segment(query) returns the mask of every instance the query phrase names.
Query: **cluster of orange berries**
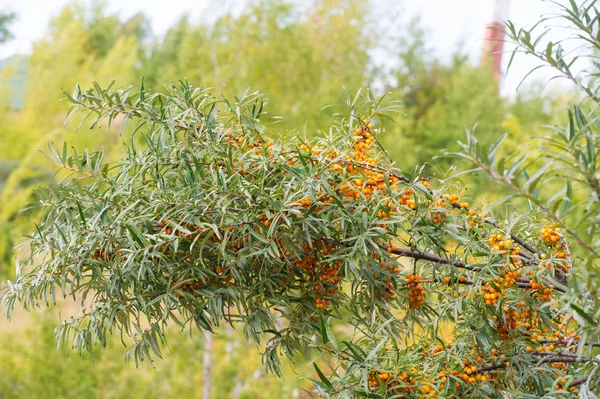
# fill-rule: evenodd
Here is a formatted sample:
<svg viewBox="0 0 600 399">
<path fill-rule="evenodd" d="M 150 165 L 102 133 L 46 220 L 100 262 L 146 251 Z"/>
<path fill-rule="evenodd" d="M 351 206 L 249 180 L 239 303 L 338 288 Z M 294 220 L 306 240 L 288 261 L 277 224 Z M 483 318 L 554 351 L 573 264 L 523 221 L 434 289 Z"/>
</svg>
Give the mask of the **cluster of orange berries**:
<svg viewBox="0 0 600 399">
<path fill-rule="evenodd" d="M 409 288 L 408 297 L 409 295 L 409 304 L 411 309 L 417 310 L 421 307 L 425 297 L 425 291 L 423 286 L 421 282 L 423 281 L 422 277 L 413 274 L 409 274 L 406 278 L 406 284 Z"/>
<path fill-rule="evenodd" d="M 561 259 L 566 260 L 569 256 L 566 242 L 562 239 L 561 230 L 555 223 L 550 226 L 544 225 L 542 230 L 540 234 L 543 242 L 549 247 L 553 249 L 553 253 L 555 257 Z M 563 272 L 567 272 L 571 265 L 567 262 L 564 262 L 557 268 Z M 540 256 L 542 260 L 546 259 L 546 255 L 544 253 Z M 546 266 L 549 268 L 549 265 Z"/>
<path fill-rule="evenodd" d="M 564 343 L 574 340 L 578 340 L 582 337 L 577 334 L 577 325 L 576 320 L 572 319 L 570 320 L 561 322 L 553 320 L 550 322 L 555 326 L 549 334 L 542 335 L 537 338 L 532 338 L 532 342 L 536 342 L 544 340 L 556 340 L 556 345 L 560 347 L 564 345 Z"/>
<path fill-rule="evenodd" d="M 465 364 L 462 370 L 450 370 L 448 373 L 462 380 L 467 384 L 474 384 L 480 382 L 485 382 L 489 380 L 491 376 L 481 373 L 477 373 L 477 367 L 473 365 Z M 454 385 L 458 388 L 460 387 L 460 384 L 457 380 Z"/>
<path fill-rule="evenodd" d="M 224 135 L 224 141 L 231 145 L 237 144 L 241 144 L 245 141 L 243 136 L 235 137 L 233 133 L 229 131 L 226 131 Z"/>
<path fill-rule="evenodd" d="M 337 293 L 339 282 L 338 272 L 341 267 L 341 262 L 338 260 L 328 265 L 322 266 L 319 274 L 320 282 L 314 289 L 322 296 L 332 297 Z M 322 308 L 330 306 L 331 302 L 324 298 L 316 298 L 316 304 L 317 308 Z"/>
<path fill-rule="evenodd" d="M 273 140 L 268 137 L 266 141 L 262 139 L 251 140 L 250 138 L 243 136 L 245 135 L 236 136 L 230 131 L 225 131 L 223 140 L 231 146 L 239 146 L 243 144 L 247 141 L 248 143 L 247 149 L 256 148 L 255 155 L 261 155 L 261 152 L 259 148 L 261 145 L 266 144 L 268 148 L 268 153 L 273 153 L 271 148 L 274 144 Z M 194 132 L 192 131 L 190 133 L 194 138 Z"/>
<path fill-rule="evenodd" d="M 481 289 L 483 297 L 485 301 L 486 305 L 495 305 L 497 302 L 500 295 L 500 293 L 496 289 L 491 286 L 487 284 L 483 285 Z"/>
<path fill-rule="evenodd" d="M 459 195 L 457 194 L 442 194 L 442 199 L 449 201 L 453 206 L 457 206 L 456 205 L 462 209 L 468 209 L 470 205 L 466 202 L 462 202 L 458 203 L 460 199 Z"/>
<path fill-rule="evenodd" d="M 433 223 L 442 223 L 446 220 L 445 216 L 441 212 L 438 211 L 434 212 L 433 217 L 432 219 Z M 433 206 L 436 208 L 445 208 L 447 204 L 443 201 L 439 200 L 435 200 Z M 445 196 L 447 196 L 446 193 Z"/>
<path fill-rule="evenodd" d="M 474 212 L 469 210 L 469 204 L 466 202 L 459 202 L 460 198 L 458 194 L 443 194 L 440 198 L 435 200 L 432 204 L 432 208 L 437 208 L 438 210 L 434 211 L 432 215 L 432 222 L 436 224 L 440 224 L 446 222 L 446 214 L 439 208 L 446 208 L 448 202 L 455 208 L 463 209 L 468 210 L 469 213 Z M 448 213 L 455 214 L 457 211 L 453 210 Z"/>
<path fill-rule="evenodd" d="M 451 284 L 452 280 L 453 279 L 449 276 L 445 276 L 443 280 L 445 284 Z M 460 275 L 458 278 L 458 282 L 463 283 L 467 282 L 467 278 L 463 275 Z"/>
<path fill-rule="evenodd" d="M 513 246 L 513 240 L 508 238 L 505 240 L 503 240 L 504 236 L 500 234 L 493 234 L 489 237 L 488 242 L 490 246 L 493 250 L 498 252 L 505 253 L 510 252 L 512 262 L 517 266 L 522 265 L 522 261 L 519 256 L 521 251 L 521 248 L 517 246 Z"/>
<path fill-rule="evenodd" d="M 196 137 L 196 133 L 192 127 L 191 126 L 187 132 L 191 137 Z M 196 130 L 200 130 L 202 128 L 202 124 L 201 123 L 197 123 L 199 124 L 196 124 Z M 184 126 L 178 123 L 176 123 L 176 127 L 179 128 L 184 128 Z M 204 140 L 206 138 L 203 136 L 200 137 Z"/>
<path fill-rule="evenodd" d="M 515 269 L 512 265 L 506 272 L 505 270 L 504 276 L 500 278 L 499 279 L 497 283 L 502 284 L 502 288 L 506 289 L 514 285 L 521 274 L 521 269 Z"/>
<path fill-rule="evenodd" d="M 314 204 L 310 197 L 306 197 L 291 205 L 297 205 L 306 208 L 310 208 L 312 205 L 315 208 L 311 208 L 309 211 L 317 213 L 324 209 L 330 204 L 335 202 L 335 199 L 329 195 L 325 194 L 317 198 Z M 296 214 L 296 218 L 298 219 L 302 216 Z M 321 203 L 320 205 L 317 205 L 317 201 Z M 267 226 L 271 226 L 271 223 L 268 223 Z"/>
<path fill-rule="evenodd" d="M 413 395 L 417 392 L 425 396 L 433 398 L 438 397 L 434 387 L 425 379 L 421 379 L 419 382 L 413 375 L 412 377 L 406 372 L 391 373 L 383 371 L 374 371 L 369 374 L 368 379 L 369 387 L 376 388 L 380 386 L 385 386 L 387 390 L 394 393 L 394 397 L 405 398 L 407 396 L 395 396 L 401 393 Z"/>
<path fill-rule="evenodd" d="M 515 302 L 510 308 L 508 306 L 503 308 L 504 315 L 500 317 L 498 316 L 492 316 L 497 323 L 497 331 L 506 339 L 510 338 L 510 332 L 517 332 L 521 337 L 524 329 L 530 341 L 535 344 L 544 342 L 550 344 L 546 346 L 542 345 L 538 345 L 536 351 L 540 352 L 544 351 L 549 352 L 554 350 L 556 346 L 563 346 L 562 342 L 568 342 L 573 339 L 578 339 L 580 336 L 575 336 L 576 330 L 573 326 L 577 324 L 573 320 L 569 323 L 563 322 L 559 320 L 551 320 L 552 327 L 547 326 L 546 323 L 541 321 L 539 312 L 529 305 L 524 301 Z M 532 350 L 525 350 L 528 352 L 534 351 L 533 347 Z"/>
<path fill-rule="evenodd" d="M 199 289 L 205 286 L 210 280 L 208 277 L 204 277 L 203 282 L 199 281 L 201 280 L 196 280 L 196 281 L 183 284 L 180 285 L 177 281 L 173 282 L 172 285 L 174 287 L 178 287 L 179 290 L 185 292 L 192 294 L 198 289 Z M 183 296 L 184 295 L 178 292 L 179 293 L 176 293 L 176 297 L 179 298 Z"/>
<path fill-rule="evenodd" d="M 346 170 L 353 175 L 361 174 L 361 177 L 353 181 L 344 181 L 339 188 L 339 190 L 345 198 L 359 199 L 363 196 L 369 198 L 376 192 L 385 188 L 386 182 L 386 177 L 382 171 L 371 165 L 375 165 L 380 159 L 374 156 L 375 151 L 371 149 L 375 141 L 375 137 L 371 133 L 373 125 L 369 124 L 367 119 L 364 124 L 355 131 L 355 140 L 353 146 L 353 157 L 346 157 L 344 160 L 346 164 Z M 387 181 L 391 187 L 399 182 L 399 177 L 393 176 L 387 176 Z M 333 163 L 332 168 L 338 172 L 342 172 L 343 168 L 340 163 Z M 357 162 L 361 164 L 359 167 L 352 162 Z"/>
<path fill-rule="evenodd" d="M 556 390 L 565 390 L 565 388 L 567 384 L 567 378 L 563 377 L 562 377 L 559 382 L 557 382 L 555 386 Z M 574 392 L 577 388 L 576 386 L 570 386 L 569 389 L 570 392 Z"/>
<path fill-rule="evenodd" d="M 326 147 L 322 146 L 310 146 L 310 147 L 305 144 L 303 144 L 298 148 L 302 151 L 305 152 L 310 153 L 317 156 L 326 151 Z M 332 159 L 338 157 L 340 153 L 339 152 L 338 150 L 334 149 L 329 149 L 327 156 Z"/>
<path fill-rule="evenodd" d="M 493 374 L 487 374 L 479 370 L 477 366 L 468 362 L 461 365 L 458 361 L 454 361 L 454 367 L 438 377 L 441 381 L 441 388 L 444 388 L 447 381 L 447 374 L 461 380 L 466 384 L 484 383 L 493 379 Z M 475 345 L 472 344 L 468 346 L 471 348 L 471 356 L 478 362 L 483 362 L 484 358 Z M 437 345 L 434 349 L 434 354 L 441 352 L 443 348 L 441 345 Z M 491 353 L 492 358 L 497 358 L 499 353 L 497 349 L 493 349 Z M 461 384 L 458 380 L 454 382 L 456 388 L 461 388 Z M 504 354 L 499 356 L 503 358 Z"/>
<path fill-rule="evenodd" d="M 554 344 L 551 344 L 544 347 L 545 346 L 538 346 L 538 347 L 534 349 L 534 348 L 530 346 L 526 347 L 525 351 L 528 353 L 537 352 L 549 352 L 554 351 L 556 347 L 555 346 Z"/>
<path fill-rule="evenodd" d="M 476 345 L 470 344 L 470 356 L 473 360 L 462 363 L 458 360 L 454 360 L 453 365 L 445 363 L 444 370 L 439 372 L 435 377 L 425 378 L 414 368 L 408 372 L 371 371 L 368 376 L 369 387 L 374 388 L 384 387 L 387 393 L 400 398 L 417 397 L 438 398 L 437 388 L 442 392 L 448 383 L 453 384 L 459 390 L 463 389 L 465 384 L 469 385 L 474 384 L 489 383 L 496 387 L 497 383 L 495 368 L 489 369 L 481 366 L 482 363 L 496 365 L 500 368 L 509 367 L 511 363 L 501 351 L 494 348 L 491 352 L 484 355 Z M 547 345 L 534 348 L 530 346 L 523 349 L 525 353 L 553 352 L 558 347 L 551 343 Z M 567 363 L 553 362 L 551 367 L 562 372 L 567 372 Z M 444 350 L 443 345 L 434 345 L 433 356 L 440 356 Z M 566 389 L 567 378 L 561 378 L 557 385 L 557 389 Z M 423 356 L 428 356 L 429 351 L 423 350 Z M 568 388 L 572 391 L 576 388 Z"/>
<path fill-rule="evenodd" d="M 394 295 L 394 284 L 390 281 L 386 281 L 384 284 L 384 292 L 380 293 L 383 300 L 390 300 Z M 388 273 L 393 274 L 399 274 L 401 271 L 399 267 L 392 263 L 385 263 L 380 266 L 380 268 Z M 376 274 L 374 278 L 379 279 L 379 274 Z M 374 253 L 374 259 L 376 256 Z"/>
<path fill-rule="evenodd" d="M 312 202 L 310 197 L 306 197 L 298 201 L 299 205 L 303 206 L 308 207 L 311 205 L 311 201 Z"/>
<path fill-rule="evenodd" d="M 524 328 L 530 332 L 538 329 L 539 325 L 538 321 L 539 315 L 537 311 L 531 309 L 523 300 L 519 302 L 515 303 L 513 307 L 505 306 L 503 309 L 504 315 L 500 318 L 494 314 L 493 318 L 497 323 L 497 330 L 504 338 L 508 338 L 513 331 L 520 327 Z"/>
<path fill-rule="evenodd" d="M 531 353 L 535 352 L 540 353 L 546 352 L 547 353 L 554 351 L 559 345 L 550 344 L 546 346 L 539 346 L 535 348 L 529 346 L 525 348 L 525 353 Z M 568 365 L 564 362 L 552 362 L 550 366 L 552 368 L 564 372 L 568 372 Z M 564 389 L 561 387 L 557 387 L 557 389 Z"/>
<path fill-rule="evenodd" d="M 504 272 L 503 276 L 499 276 L 495 278 L 494 282 L 495 287 L 491 285 L 492 284 L 487 283 L 483 285 L 481 289 L 483 297 L 485 301 L 486 305 L 493 305 L 497 304 L 498 299 L 503 291 L 515 284 L 522 271 L 511 266 L 509 269 Z M 495 288 L 498 287 L 499 291 Z"/>
<path fill-rule="evenodd" d="M 376 141 L 373 131 L 373 125 L 366 120 L 354 131 L 353 156 L 346 156 L 338 161 L 340 155 L 339 151 L 328 149 L 322 146 L 311 146 L 304 144 L 299 149 L 317 155 L 323 153 L 333 160 L 331 168 L 340 173 L 347 173 L 337 189 L 343 198 L 354 200 L 364 198 L 369 199 L 377 192 L 389 188 L 392 192 L 392 199 L 384 199 L 382 207 L 378 211 L 378 217 L 387 218 L 391 215 L 396 213 L 395 209 L 399 206 L 404 206 L 412 210 L 416 209 L 417 202 L 414 190 L 401 188 L 395 186 L 400 182 L 400 178 L 392 174 L 386 174 L 384 169 L 378 167 L 379 158 L 375 157 L 375 152 L 372 148 Z M 459 194 L 444 194 L 441 199 L 436 200 L 434 206 L 438 208 L 445 208 L 448 201 L 455 207 L 468 210 L 469 204 L 465 202 L 459 202 Z M 432 216 L 434 223 L 442 223 L 446 218 L 441 211 L 434 212 Z M 310 199 L 306 198 L 298 202 L 303 206 L 310 206 Z M 425 186 L 430 185 L 427 180 L 422 179 L 421 183 Z M 293 161 L 288 160 L 288 164 Z"/>
<path fill-rule="evenodd" d="M 391 263 L 387 263 L 387 264 L 380 265 L 382 269 L 390 273 L 397 274 L 399 274 L 401 271 L 399 267 L 395 264 Z"/>
<path fill-rule="evenodd" d="M 550 226 L 544 225 L 540 234 L 542 239 L 547 245 L 552 246 L 556 245 L 560 241 L 561 237 L 560 232 L 560 228 L 556 228 L 556 223 Z"/>
<path fill-rule="evenodd" d="M 116 259 L 122 261 L 127 257 L 127 254 L 123 251 L 119 249 L 108 250 L 104 248 L 97 248 L 92 255 L 92 259 L 98 260 L 111 261 Z"/>
<path fill-rule="evenodd" d="M 534 279 L 533 279 L 529 281 L 530 288 L 534 291 L 534 295 L 538 297 L 540 300 L 545 301 L 550 301 L 551 295 L 552 295 L 554 286 L 552 285 L 547 286 L 547 287 L 541 284 Z"/>
<path fill-rule="evenodd" d="M 315 301 L 316 307 L 320 309 L 326 308 L 330 306 L 331 302 L 328 298 L 332 297 L 338 292 L 340 280 L 339 271 L 342 265 L 341 261 L 337 260 L 333 262 L 319 262 L 317 256 L 321 254 L 326 256 L 332 254 L 336 248 L 334 244 L 319 240 L 312 249 L 308 244 L 303 245 L 303 250 L 306 255 L 294 262 L 295 266 L 305 271 L 309 277 L 310 281 L 317 283 L 314 288 L 317 294 Z"/>
<path fill-rule="evenodd" d="M 567 346 L 571 346 L 570 350 L 574 350 L 573 345 L 582 337 L 576 333 L 578 329 L 574 328 L 578 325 L 573 319 L 566 321 L 562 321 L 552 320 L 553 328 L 549 328 L 541 326 L 538 330 L 539 334 L 530 338 L 532 345 L 524 349 L 527 353 L 538 352 L 551 352 L 557 349 L 561 349 L 563 353 Z M 564 362 L 552 362 L 551 367 L 567 373 L 568 367 Z M 538 344 L 534 349 L 534 344 Z"/>
<path fill-rule="evenodd" d="M 173 221 L 169 220 L 166 220 L 162 222 L 163 229 L 162 227 L 162 232 L 167 235 L 175 235 L 179 237 L 185 236 L 185 238 L 190 239 L 194 239 L 194 234 L 202 230 L 199 226 L 195 226 L 191 224 L 184 224 L 182 227 L 189 231 L 194 233 L 186 234 L 181 230 L 177 228 L 175 229 L 172 227 Z"/>
<path fill-rule="evenodd" d="M 259 216 L 259 219 L 263 225 L 264 224 L 266 227 L 270 227 L 272 223 L 272 221 L 268 219 L 267 215 L 263 214 Z"/>
<path fill-rule="evenodd" d="M 376 387 L 380 386 L 380 380 L 383 385 L 387 385 L 389 387 L 393 387 L 398 385 L 399 381 L 406 382 L 411 382 L 407 373 L 401 373 L 397 375 L 388 372 L 383 371 L 379 372 L 371 372 L 368 377 L 369 387 Z"/>
<path fill-rule="evenodd" d="M 488 238 L 488 242 L 491 248 L 492 248 L 496 251 L 504 251 L 508 248 L 512 248 L 513 242 L 510 238 L 505 241 L 503 239 L 503 235 L 497 234 L 493 234 Z"/>
<path fill-rule="evenodd" d="M 467 217 L 468 223 L 470 227 L 474 227 L 480 224 L 480 219 L 483 217 L 470 208 L 468 211 Z"/>
<path fill-rule="evenodd" d="M 395 213 L 391 208 L 392 208 L 392 206 L 391 202 L 392 201 L 388 202 L 387 206 L 383 207 L 383 209 L 380 209 L 377 214 L 378 218 L 389 218 L 389 216 Z"/>
<path fill-rule="evenodd" d="M 215 270 L 217 277 L 213 278 L 206 276 L 187 283 L 182 284 L 178 281 L 173 282 L 171 286 L 176 287 L 181 291 L 186 292 L 193 294 L 197 290 L 201 288 L 205 288 L 209 284 L 218 283 L 226 285 L 230 285 L 234 280 L 234 278 L 226 272 L 224 272 L 221 266 L 217 266 Z M 180 298 L 183 294 L 177 293 L 175 297 Z"/>
<path fill-rule="evenodd" d="M 97 248 L 92 256 L 93 259 L 108 259 L 107 252 L 104 248 Z"/>
<path fill-rule="evenodd" d="M 269 138 L 267 138 L 266 142 L 260 141 L 254 143 L 254 147 L 256 148 L 255 153 L 255 155 L 259 156 L 263 154 L 260 148 L 258 148 L 262 145 L 266 144 L 266 151 L 269 155 L 273 153 L 273 149 L 272 148 L 274 144 L 273 140 Z"/>
<path fill-rule="evenodd" d="M 412 210 L 414 210 L 416 205 L 415 203 L 415 199 L 414 192 L 412 189 L 408 189 L 403 191 L 401 196 L 399 197 L 398 202 L 399 204 L 407 207 Z"/>
<path fill-rule="evenodd" d="M 437 398 L 438 394 L 433 384 L 438 381 L 440 390 L 445 389 L 445 385 L 449 380 L 448 376 L 461 380 L 467 384 L 484 383 L 491 380 L 493 376 L 477 372 L 477 367 L 472 365 L 467 364 L 460 369 L 452 369 L 439 374 L 436 378 L 430 379 L 420 377 L 416 374 L 412 376 L 405 372 L 391 373 L 383 371 L 375 371 L 369 374 L 368 381 L 370 387 L 375 388 L 382 386 L 386 387 L 387 391 L 396 395 L 402 393 L 412 395 L 408 397 L 420 397 Z M 461 388 L 461 382 L 454 381 L 455 388 Z M 393 396 L 396 397 L 405 398 L 405 396 Z"/>
<path fill-rule="evenodd" d="M 221 277 L 220 280 L 225 283 L 229 283 L 233 281 L 233 277 L 231 276 L 225 276 L 222 267 L 218 266 L 215 271 L 216 271 L 217 275 Z"/>
<path fill-rule="evenodd" d="M 369 155 L 373 154 L 369 148 L 375 143 L 375 138 L 372 134 L 373 125 L 369 123 L 369 120 L 363 121 L 363 125 L 355 130 L 355 142 L 353 146 L 354 152 L 353 154 L 355 159 L 359 161 L 370 161 Z M 373 163 L 377 162 L 376 158 Z"/>
</svg>

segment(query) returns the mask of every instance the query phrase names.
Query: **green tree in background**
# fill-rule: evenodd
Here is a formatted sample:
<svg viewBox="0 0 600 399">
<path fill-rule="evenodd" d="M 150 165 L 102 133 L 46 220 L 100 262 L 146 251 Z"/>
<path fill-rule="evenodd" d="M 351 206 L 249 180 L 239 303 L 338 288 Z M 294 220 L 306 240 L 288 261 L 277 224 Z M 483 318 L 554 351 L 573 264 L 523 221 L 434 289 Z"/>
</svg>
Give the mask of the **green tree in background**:
<svg viewBox="0 0 600 399">
<path fill-rule="evenodd" d="M 115 399 L 120 398 L 134 399 L 167 398 L 195 399 L 200 397 L 203 385 L 202 366 L 202 353 L 204 346 L 201 338 L 190 340 L 188 332 L 172 327 L 167 357 L 151 366 L 147 365 L 137 369 L 132 362 L 124 361 L 119 337 L 114 337 L 106 350 L 94 350 L 93 356 L 72 354 L 67 358 L 64 352 L 57 351 L 53 333 L 56 316 L 52 311 L 35 315 L 28 321 L 22 320 L 17 328 L 10 330 L 6 324 L 0 325 L 0 354 L 3 360 L 0 364 L 0 396 L 11 399 L 52 398 L 86 399 L 93 398 Z M 266 373 L 254 346 L 247 343 L 240 330 L 218 329 L 214 341 L 213 387 L 212 398 L 251 399 L 276 399 L 301 397 L 300 389 L 310 387 L 309 381 L 302 380 L 299 374 L 310 374 L 310 365 L 300 358 L 296 366 L 284 365 L 283 371 L 286 376 L 286 382 Z"/>
<path fill-rule="evenodd" d="M 467 57 L 458 52 L 453 55 L 450 62 L 443 63 L 433 55 L 426 40 L 427 34 L 419 25 L 417 21 L 411 21 L 407 30 L 408 34 L 393 39 L 393 43 L 398 43 L 393 48 L 397 61 L 385 90 L 402 99 L 408 118 L 399 121 L 388 131 L 384 140 L 390 147 L 391 154 L 398 154 L 397 160 L 404 166 L 427 163 L 440 154 L 441 149 L 458 149 L 457 141 L 463 138 L 466 128 L 478 122 L 478 131 L 483 141 L 490 141 L 502 133 L 501 123 L 505 116 L 507 106 L 506 100 L 500 97 L 498 86 L 488 65 L 472 66 Z M 437 168 L 447 168 L 451 163 L 447 160 L 436 160 Z M 399 149 L 408 147 L 412 149 L 408 155 Z"/>
<path fill-rule="evenodd" d="M 16 18 L 16 14 L 14 13 L 0 10 L 0 44 L 4 43 L 14 37 L 13 36 L 9 28 Z"/>
<path fill-rule="evenodd" d="M 51 24 L 50 36 L 35 44 L 34 50 L 29 62 L 25 111 L 34 114 L 24 118 L 34 120 L 42 116 L 53 118 L 65 112 L 65 105 L 58 101 L 63 89 L 73 87 L 76 82 L 87 77 L 107 85 L 113 80 L 123 84 L 136 79 L 142 40 L 148 33 L 146 20 L 138 15 L 121 23 L 116 15 L 107 14 L 102 3 L 94 3 L 91 9 L 82 8 L 76 5 L 66 6 L 61 13 Z"/>
<path fill-rule="evenodd" d="M 366 30 L 367 1 L 348 2 L 329 0 L 306 12 L 301 12 L 293 2 L 279 1 L 266 1 L 254 2 L 238 16 L 226 15 L 220 17 L 211 25 L 194 25 L 187 18 L 183 18 L 167 32 L 163 40 L 153 46 L 150 56 L 142 71 L 150 86 L 168 79 L 174 80 L 184 77 L 192 83 L 216 88 L 220 91 L 240 92 L 248 87 L 258 87 L 269 92 L 271 113 L 275 115 L 290 115 L 282 121 L 287 128 L 301 126 L 307 123 L 314 125 L 329 118 L 334 111 L 323 112 L 321 108 L 328 104 L 338 104 L 341 100 L 339 94 L 343 84 L 353 91 L 370 79 L 367 72 L 370 61 L 367 49 L 374 44 Z"/>
<path fill-rule="evenodd" d="M 52 22 L 49 35 L 34 45 L 33 53 L 28 59 L 25 86 L 25 103 L 22 110 L 18 113 L 3 104 L 2 132 L 0 156 L 11 161 L 3 167 L 10 171 L 3 182 L 3 189 L 0 193 L 0 257 L 3 273 L 11 269 L 14 261 L 12 246 L 25 231 L 24 226 L 35 215 L 19 213 L 20 204 L 35 199 L 33 189 L 41 179 L 47 179 L 50 173 L 47 160 L 39 151 L 46 149 L 48 142 L 67 140 L 77 146 L 100 145 L 106 148 L 108 155 L 119 140 L 117 132 L 106 131 L 95 136 L 76 134 L 75 128 L 79 122 L 75 119 L 67 129 L 47 128 L 63 118 L 68 108 L 60 101 L 62 89 L 72 87 L 80 80 L 91 79 L 107 85 L 114 79 L 123 84 L 137 79 L 143 39 L 148 33 L 147 18 L 137 15 L 121 23 L 115 15 L 107 14 L 102 3 L 94 3 L 91 8 L 84 8 L 76 4 L 67 6 Z M 16 57 L 0 74 L 2 81 L 10 80 L 10 74 L 21 60 Z M 2 85 L 3 98 L 9 98 L 11 86 Z"/>
</svg>

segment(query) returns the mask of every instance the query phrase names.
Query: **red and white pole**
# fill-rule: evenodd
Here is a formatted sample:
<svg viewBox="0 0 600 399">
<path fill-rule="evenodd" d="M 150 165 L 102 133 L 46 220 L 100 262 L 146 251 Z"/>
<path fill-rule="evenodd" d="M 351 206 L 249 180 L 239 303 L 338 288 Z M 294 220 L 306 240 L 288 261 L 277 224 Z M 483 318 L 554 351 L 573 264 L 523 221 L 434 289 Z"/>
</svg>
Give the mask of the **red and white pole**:
<svg viewBox="0 0 600 399">
<path fill-rule="evenodd" d="M 485 41 L 484 41 L 482 58 L 484 62 L 491 62 L 494 76 L 498 82 L 502 74 L 502 54 L 505 34 L 504 31 L 504 22 L 508 19 L 509 11 L 509 6 L 510 0 L 494 0 L 494 12 L 492 22 L 486 25 Z"/>
</svg>

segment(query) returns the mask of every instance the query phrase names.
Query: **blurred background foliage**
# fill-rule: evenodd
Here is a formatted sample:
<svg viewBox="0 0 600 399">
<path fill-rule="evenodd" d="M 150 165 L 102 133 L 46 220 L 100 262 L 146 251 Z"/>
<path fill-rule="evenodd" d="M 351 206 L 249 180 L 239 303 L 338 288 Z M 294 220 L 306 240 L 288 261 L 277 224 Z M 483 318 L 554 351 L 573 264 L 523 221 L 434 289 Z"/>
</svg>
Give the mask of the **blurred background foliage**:
<svg viewBox="0 0 600 399">
<path fill-rule="evenodd" d="M 201 397 L 203 382 L 203 339 L 196 334 L 191 340 L 188 331 L 181 332 L 177 327 L 172 329 L 165 358 L 152 365 L 144 364 L 138 369 L 130 362 L 123 361 L 123 347 L 118 338 L 108 348 L 95 350 L 93 359 L 87 354 L 70 353 L 68 359 L 63 352 L 57 351 L 53 333 L 57 315 L 53 312 L 43 312 L 28 315 L 27 325 L 21 325 L 19 321 L 10 329 L 5 326 L 0 327 L 2 338 L 0 342 L 0 397 L 9 398 L 194 398 Z M 300 375 L 310 375 L 309 362 L 298 359 L 300 365 L 285 364 L 283 368 L 286 379 L 282 380 L 275 376 L 266 374 L 256 348 L 252 347 L 237 330 L 220 330 L 213 341 L 212 386 L 212 398 L 254 399 L 259 398 L 286 398 L 301 397 L 301 387 L 310 388 L 309 380 L 302 380 Z"/>
<path fill-rule="evenodd" d="M 77 132 L 81 120 L 73 119 L 62 129 L 67 109 L 61 89 L 71 91 L 78 81 L 85 89 L 94 79 L 102 85 L 146 82 L 145 87 L 162 91 L 161 85 L 185 78 L 191 83 L 239 94 L 248 87 L 267 93 L 269 114 L 284 116 L 274 127 L 284 135 L 291 130 L 301 132 L 327 131 L 342 101 L 343 87 L 352 92 L 364 85 L 403 101 L 406 113 L 388 125 L 383 140 L 391 157 L 404 169 L 423 164 L 437 174 L 452 166 L 449 160 L 437 159 L 435 168 L 427 165 L 445 149 L 456 150 L 467 129 L 477 123 L 477 136 L 482 143 L 495 141 L 503 132 L 509 133 L 505 151 L 522 147 L 524 139 L 543 134 L 543 125 L 563 122 L 567 115 L 557 111 L 574 98 L 570 92 L 540 97 L 541 86 L 528 86 L 512 99 L 503 98 L 486 60 L 475 66 L 458 50 L 449 62 L 443 62 L 428 48 L 428 35 L 417 20 L 405 19 L 401 2 L 389 2 L 384 14 L 368 0 L 327 0 L 314 2 L 315 7 L 306 7 L 309 2 L 276 0 L 252 0 L 238 13 L 222 13 L 213 21 L 194 21 L 184 16 L 160 37 L 153 35 L 149 19 L 141 13 L 125 19 L 109 12 L 102 1 L 86 6 L 76 2 L 67 6 L 52 20 L 46 37 L 34 45 L 32 54 L 0 62 L 0 278 L 5 279 L 14 276 L 15 255 L 12 248 L 22 235 L 30 232 L 37 217 L 34 211 L 20 212 L 26 203 L 36 199 L 35 186 L 54 177 L 55 169 L 41 153 L 50 140 L 60 145 L 64 141 L 78 149 L 104 147 L 108 158 L 114 158 L 120 138 L 118 129 L 88 132 L 86 124 Z M 122 359 L 123 348 L 117 338 L 109 350 L 97 353 L 95 361 L 74 354 L 65 362 L 64 354 L 56 352 L 51 327 L 57 315 L 50 312 L 8 326 L 6 321 L 0 322 L 0 397 L 86 398 L 91 397 L 198 397 L 202 384 L 202 339 L 191 339 L 174 329 L 167 358 L 139 371 Z M 303 396 L 298 387 L 311 385 L 297 376 L 308 373 L 309 363 L 300 359 L 295 372 L 288 366 L 284 381 L 264 374 L 259 355 L 237 331 L 220 331 L 214 342 L 213 396 L 217 398 L 283 398 Z M 10 23 L 15 16 L 0 9 L 0 43 L 10 38 Z M 501 193 L 488 193 L 485 183 L 474 184 L 471 197 L 499 198 Z M 385 66 L 376 60 L 386 59 Z"/>
</svg>

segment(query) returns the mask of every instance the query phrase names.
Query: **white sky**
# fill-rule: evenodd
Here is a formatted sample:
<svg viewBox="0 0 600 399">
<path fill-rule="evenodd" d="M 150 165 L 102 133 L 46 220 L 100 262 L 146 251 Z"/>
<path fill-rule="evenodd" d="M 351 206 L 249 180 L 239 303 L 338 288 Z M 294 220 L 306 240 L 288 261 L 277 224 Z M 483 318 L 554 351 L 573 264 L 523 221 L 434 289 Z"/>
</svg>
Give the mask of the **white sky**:
<svg viewBox="0 0 600 399">
<path fill-rule="evenodd" d="M 403 0 L 404 7 L 411 14 L 419 14 L 423 25 L 429 32 L 430 46 L 440 58 L 448 58 L 459 46 L 467 52 L 475 62 L 479 59 L 486 24 L 492 19 L 494 0 Z M 29 53 L 33 42 L 43 37 L 51 18 L 59 13 L 62 8 L 70 0 L 0 0 L 0 9 L 15 11 L 18 15 L 18 20 L 11 26 L 16 39 L 0 47 L 0 59 L 16 53 Z M 192 21 L 200 18 L 209 11 L 211 1 L 235 5 L 244 0 L 106 0 L 110 10 L 119 12 L 122 17 L 127 17 L 142 10 L 151 20 L 154 34 L 162 34 L 183 14 L 190 15 Z M 509 18 L 518 26 L 530 26 L 537 22 L 540 16 L 556 9 L 548 0 L 511 0 Z M 503 82 L 503 92 L 511 96 L 523 76 L 536 65 L 532 60 L 516 58 L 508 76 Z M 381 2 L 382 7 L 394 0 L 374 0 L 375 3 Z M 539 73 L 534 77 L 547 78 L 543 73 Z M 505 63 L 509 57 L 505 56 Z"/>
</svg>

